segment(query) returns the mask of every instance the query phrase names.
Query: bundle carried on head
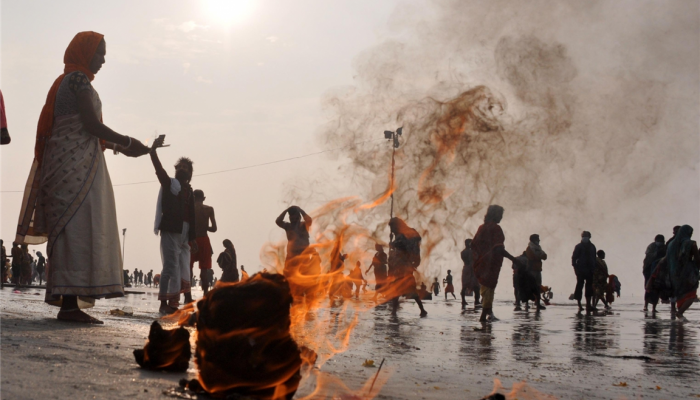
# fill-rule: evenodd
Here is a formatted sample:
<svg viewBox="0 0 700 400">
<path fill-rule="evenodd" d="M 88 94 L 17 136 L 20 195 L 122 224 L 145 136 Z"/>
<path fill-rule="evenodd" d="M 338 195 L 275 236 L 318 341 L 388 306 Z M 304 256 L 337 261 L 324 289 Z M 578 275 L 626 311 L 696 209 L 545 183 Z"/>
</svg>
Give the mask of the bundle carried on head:
<svg viewBox="0 0 700 400">
<path fill-rule="evenodd" d="M 196 363 L 199 370 L 198 380 L 190 382 L 187 386 L 196 391 L 200 389 L 217 397 L 235 394 L 260 399 L 292 398 L 298 387 L 301 377 L 302 353 L 290 334 L 290 308 L 292 300 L 288 282 L 282 275 L 258 273 L 245 282 L 219 287 L 207 294 L 197 305 L 198 310 L 196 323 L 197 327 Z"/>
</svg>

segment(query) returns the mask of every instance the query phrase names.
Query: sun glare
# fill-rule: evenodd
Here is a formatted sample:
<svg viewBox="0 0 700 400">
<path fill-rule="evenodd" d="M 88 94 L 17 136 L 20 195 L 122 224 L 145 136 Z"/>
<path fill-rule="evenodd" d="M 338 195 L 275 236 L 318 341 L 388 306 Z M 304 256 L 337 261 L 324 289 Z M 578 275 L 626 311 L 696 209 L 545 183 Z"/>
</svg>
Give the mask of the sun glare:
<svg viewBox="0 0 700 400">
<path fill-rule="evenodd" d="M 227 25 L 231 25 L 240 23 L 247 19 L 252 13 L 254 6 L 254 0 L 203 0 L 205 12 L 214 21 Z"/>
</svg>

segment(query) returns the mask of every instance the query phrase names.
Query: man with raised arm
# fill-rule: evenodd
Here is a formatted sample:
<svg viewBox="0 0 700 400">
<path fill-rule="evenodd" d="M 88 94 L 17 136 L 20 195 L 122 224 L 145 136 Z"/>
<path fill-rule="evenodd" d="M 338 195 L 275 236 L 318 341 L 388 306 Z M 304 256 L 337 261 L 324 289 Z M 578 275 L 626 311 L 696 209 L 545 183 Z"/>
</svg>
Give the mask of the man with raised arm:
<svg viewBox="0 0 700 400">
<path fill-rule="evenodd" d="M 159 311 L 163 314 L 170 314 L 178 310 L 180 294 L 184 293 L 186 302 L 191 301 L 190 260 L 190 244 L 196 252 L 195 231 L 195 211 L 194 196 L 190 183 L 193 172 L 193 163 L 189 158 L 183 157 L 179 159 L 175 165 L 175 178 L 169 177 L 162 165 L 157 155 L 156 149 L 162 146 L 163 139 L 159 138 L 155 141 L 150 154 L 161 187 L 157 204 L 155 224 L 155 234 L 160 233 L 160 245 L 163 268 L 160 277 L 160 285 L 158 298 L 161 302 Z"/>
</svg>

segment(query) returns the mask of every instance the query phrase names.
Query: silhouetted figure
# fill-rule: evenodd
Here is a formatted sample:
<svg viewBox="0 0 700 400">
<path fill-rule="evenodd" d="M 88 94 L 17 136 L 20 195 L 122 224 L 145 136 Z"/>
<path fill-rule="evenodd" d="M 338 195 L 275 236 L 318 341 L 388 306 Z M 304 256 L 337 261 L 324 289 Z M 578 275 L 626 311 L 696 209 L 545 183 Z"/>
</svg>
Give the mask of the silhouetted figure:
<svg viewBox="0 0 700 400">
<path fill-rule="evenodd" d="M 383 290 L 385 285 L 386 285 L 388 273 L 388 257 L 380 243 L 375 244 L 375 248 L 377 251 L 374 256 L 372 262 L 365 272 L 368 273 L 370 269 L 374 268 L 375 282 L 375 288 L 374 301 L 377 302 L 379 293 Z"/>
<path fill-rule="evenodd" d="M 12 269 L 11 267 L 12 274 L 11 279 L 11 283 L 14 283 L 18 288 L 21 284 L 20 280 L 21 274 L 22 264 L 24 259 L 22 250 L 17 242 L 13 242 L 13 246 L 11 250 L 12 264 Z"/>
<path fill-rule="evenodd" d="M 453 277 L 451 274 L 451 270 L 447 270 L 447 275 L 443 280 L 443 285 L 445 285 L 445 300 L 447 300 L 447 294 L 450 292 L 455 300 L 456 298 L 454 291 L 453 281 Z"/>
<path fill-rule="evenodd" d="M 311 217 L 307 214 L 299 206 L 292 206 L 281 213 L 275 222 L 280 228 L 284 229 L 288 240 L 286 260 L 288 262 L 294 258 L 299 256 L 306 251 L 310 244 L 309 235 L 309 230 L 313 221 Z M 283 221 L 286 214 L 288 214 L 290 222 Z"/>
<path fill-rule="evenodd" d="M 128 271 L 129 270 L 123 269 L 123 286 L 126 287 L 131 287 L 129 275 Z"/>
<path fill-rule="evenodd" d="M 538 300 L 536 303 L 537 308 L 541 310 L 546 308 L 540 304 L 539 300 L 541 292 L 542 282 L 542 265 L 544 260 L 547 260 L 547 255 L 540 246 L 540 238 L 538 234 L 533 234 L 529 237 L 530 241 L 525 251 L 525 254 L 527 258 L 528 271 L 534 278 L 537 284 L 538 296 Z"/>
<path fill-rule="evenodd" d="M 147 275 L 147 285 L 150 287 L 152 287 L 153 283 L 153 270 L 150 270 Z"/>
<path fill-rule="evenodd" d="M 36 269 L 39 279 L 39 285 L 42 285 L 44 273 L 46 268 L 46 260 L 42 253 L 40 251 L 36 252 L 38 260 L 36 267 Z"/>
<path fill-rule="evenodd" d="M 575 271 L 577 281 L 574 295 L 574 299 L 578 302 L 579 312 L 584 309 L 581 302 L 585 286 L 586 310 L 587 314 L 592 311 L 593 281 L 593 277 L 596 266 L 596 248 L 591 241 L 591 234 L 587 231 L 583 231 L 581 236 L 582 238 L 580 243 L 576 245 L 572 257 L 572 265 Z"/>
<path fill-rule="evenodd" d="M 204 276 L 204 270 L 212 268 L 212 256 L 213 252 L 208 233 L 209 232 L 213 233 L 217 231 L 217 226 L 213 207 L 206 205 L 203 203 L 206 198 L 202 190 L 194 190 L 193 194 L 195 203 L 194 212 L 195 210 L 195 239 L 197 251 L 191 252 L 190 265 L 190 270 L 193 270 L 194 263 L 197 261 L 200 269 L 200 279 Z M 208 293 L 209 288 L 207 280 L 202 279 L 203 284 L 202 287 L 204 295 Z"/>
<path fill-rule="evenodd" d="M 540 285 L 538 285 L 535 275 L 531 272 L 530 264 L 526 252 L 523 252 L 520 256 L 516 257 L 517 262 L 513 262 L 514 280 L 515 290 L 520 301 L 524 302 L 526 310 L 529 309 L 529 303 L 530 301 L 534 302 L 538 310 L 542 309 L 540 302 Z M 515 311 L 520 310 L 518 306 Z"/>
<path fill-rule="evenodd" d="M 594 293 L 593 310 L 597 310 L 597 302 L 602 301 L 606 310 L 611 308 L 606 298 L 606 293 L 608 290 L 608 283 L 609 273 L 607 264 L 605 260 L 605 252 L 602 250 L 597 250 L 596 265 L 593 277 L 593 291 Z"/>
<path fill-rule="evenodd" d="M 658 234 L 653 242 L 647 246 L 643 263 L 643 272 L 645 288 L 645 298 L 644 311 L 648 311 L 648 304 L 652 304 L 652 312 L 656 313 L 656 307 L 659 300 L 659 291 L 655 290 L 651 287 L 647 287 L 651 278 L 652 274 L 661 258 L 665 257 L 666 253 L 666 247 L 664 235 Z"/>
<path fill-rule="evenodd" d="M 8 128 L 7 123 L 5 106 L 4 102 L 4 98 L 0 90 L 0 145 L 6 145 L 10 143 L 11 139 Z M 5 264 L 3 261 L 3 267 Z"/>
<path fill-rule="evenodd" d="M 361 262 L 357 261 L 356 265 L 350 273 L 349 277 L 352 283 L 355 287 L 355 297 L 359 299 L 360 290 L 363 285 L 367 283 L 362 274 L 361 267 Z"/>
<path fill-rule="evenodd" d="M 440 291 L 440 285 L 438 281 L 438 277 L 434 278 L 434 282 L 432 282 L 431 286 L 431 290 L 434 295 L 437 296 L 439 295 Z"/>
<path fill-rule="evenodd" d="M 673 234 L 671 237 L 667 242 L 666 240 L 666 246 L 668 249 L 668 246 L 675 238 L 681 227 L 682 226 L 674 226 L 672 232 L 673 230 Z"/>
<path fill-rule="evenodd" d="M 321 271 L 320 257 L 314 248 L 310 247 L 309 230 L 313 222 L 310 216 L 298 206 L 291 206 L 280 214 L 275 222 L 280 228 L 284 229 L 288 240 L 285 264 L 283 274 L 288 280 L 294 299 L 298 301 L 307 296 L 315 297 L 318 293 L 317 288 Z M 284 222 L 285 214 L 289 215 L 289 222 Z"/>
<path fill-rule="evenodd" d="M 221 279 L 222 282 L 239 282 L 239 275 L 237 267 L 237 260 L 235 248 L 229 239 L 225 239 L 223 243 L 225 250 L 221 252 L 217 259 L 217 263 L 223 271 Z"/>
<path fill-rule="evenodd" d="M 191 302 L 190 258 L 191 249 L 196 251 L 195 232 L 195 205 L 193 191 L 190 184 L 193 173 L 193 163 L 189 158 L 183 157 L 179 159 L 175 165 L 175 178 L 169 177 L 162 165 L 157 154 L 157 148 L 162 146 L 162 139 L 158 138 L 154 143 L 150 155 L 159 181 L 161 185 L 157 205 L 155 225 L 155 231 L 160 233 L 160 245 L 163 268 L 161 273 L 158 299 L 162 301 L 159 310 L 162 314 L 170 314 L 178 310 L 180 294 L 185 294 L 185 303 Z"/>
<path fill-rule="evenodd" d="M 460 293 L 462 300 L 462 306 L 463 310 L 467 306 L 466 296 L 471 296 L 473 292 L 475 300 L 475 308 L 481 305 L 480 300 L 480 287 L 474 271 L 474 267 L 473 252 L 471 248 L 472 239 L 465 239 L 465 248 L 460 255 L 463 262 L 463 266 L 461 278 L 462 288 Z"/>
<path fill-rule="evenodd" d="M 668 246 L 667 251 L 668 267 L 669 275 L 677 310 L 675 317 L 685 320 L 684 313 L 697 299 L 697 291 L 700 278 L 700 255 L 697 244 L 694 240 L 691 240 L 693 232 L 693 228 L 688 225 L 683 225 Z"/>
<path fill-rule="evenodd" d="M 472 242 L 471 247 L 474 252 L 474 268 L 476 276 L 480 285 L 480 293 L 482 297 L 483 305 L 482 313 L 480 319 L 481 322 L 492 321 L 498 321 L 493 312 L 493 301 L 498 280 L 504 257 L 518 263 L 512 255 L 506 251 L 504 246 L 505 236 L 499 224 L 502 219 L 504 211 L 503 207 L 496 205 L 490 205 L 484 219 L 484 223 L 479 228 Z"/>
<path fill-rule="evenodd" d="M 249 279 L 249 276 L 243 265 L 241 265 L 241 280 L 239 281 L 244 282 L 248 279 Z"/>
<path fill-rule="evenodd" d="M 342 254 L 340 247 L 341 243 L 338 239 L 331 250 L 330 257 L 330 265 L 328 289 L 329 300 L 332 302 L 335 297 L 351 297 L 342 294 L 342 293 L 346 286 L 346 278 L 344 274 L 344 262 L 346 259 L 347 255 Z M 350 294 L 352 288 L 350 283 Z"/>
<path fill-rule="evenodd" d="M 426 316 L 427 312 L 424 308 L 422 302 L 417 293 L 417 284 L 413 273 L 420 264 L 421 260 L 420 251 L 420 247 L 421 237 L 415 229 L 411 228 L 401 219 L 395 217 L 389 220 L 390 233 L 394 238 L 391 242 L 388 262 L 390 282 L 390 290 L 392 298 L 392 314 L 396 314 L 399 303 L 399 297 L 404 295 L 415 300 L 421 311 L 420 316 Z"/>
<path fill-rule="evenodd" d="M 0 247 L 1 253 L 0 264 L 0 268 L 2 268 L 2 276 L 0 281 L 0 285 L 3 284 L 7 283 L 7 269 L 6 267 L 8 259 L 6 249 L 4 245 L 4 241 L 0 239 Z"/>
</svg>

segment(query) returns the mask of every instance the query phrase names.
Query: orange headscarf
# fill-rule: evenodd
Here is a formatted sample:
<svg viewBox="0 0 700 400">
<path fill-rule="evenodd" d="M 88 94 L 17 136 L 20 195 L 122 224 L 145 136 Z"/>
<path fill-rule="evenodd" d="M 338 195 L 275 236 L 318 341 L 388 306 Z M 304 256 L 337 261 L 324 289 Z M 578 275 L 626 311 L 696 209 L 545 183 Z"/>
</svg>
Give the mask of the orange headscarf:
<svg viewBox="0 0 700 400">
<path fill-rule="evenodd" d="M 82 71 L 92 81 L 95 75 L 89 70 L 90 63 L 98 47 L 104 36 L 98 33 L 90 31 L 78 33 L 72 40 L 65 51 L 64 58 L 64 73 L 59 76 L 54 82 L 47 96 L 46 102 L 43 108 L 38 122 L 37 133 L 35 148 L 35 157 L 40 166 L 42 164 L 45 145 L 52 133 L 54 121 L 54 111 L 56 98 L 59 87 L 66 74 L 76 71 Z"/>
</svg>

